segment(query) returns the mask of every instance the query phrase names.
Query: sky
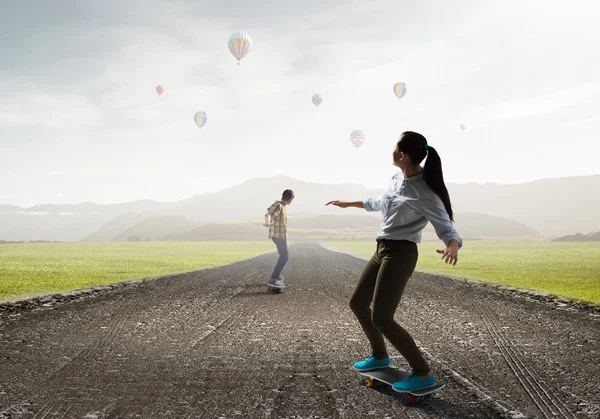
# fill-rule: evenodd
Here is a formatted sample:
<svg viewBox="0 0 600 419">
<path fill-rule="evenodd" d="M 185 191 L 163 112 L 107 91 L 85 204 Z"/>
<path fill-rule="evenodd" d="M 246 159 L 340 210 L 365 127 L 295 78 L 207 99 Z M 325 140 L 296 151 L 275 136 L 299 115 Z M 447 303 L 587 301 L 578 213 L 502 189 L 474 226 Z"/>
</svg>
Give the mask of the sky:
<svg viewBox="0 0 600 419">
<path fill-rule="evenodd" d="M 589 0 L 425 1 L 394 0 L 344 1 L 322 0 L 289 1 L 107 0 L 39 0 L 34 8 L 29 2 L 2 2 L 0 9 L 0 156 L 0 203 L 27 206 L 42 204 L 112 203 L 146 199 L 173 201 L 239 184 L 251 178 L 281 175 L 321 183 L 359 183 L 369 187 L 384 187 L 395 170 L 390 156 L 402 131 L 420 131 L 441 154 L 446 182 L 521 183 L 544 178 L 600 174 L 600 26 L 597 22 L 600 4 Z M 226 44 L 235 31 L 248 32 L 254 44 L 238 67 Z M 350 143 L 350 132 L 362 129 L 366 140 L 358 150 Z M 193 122 L 195 112 L 206 111 L 209 122 L 200 130 Z M 392 93 L 395 82 L 407 83 L 407 95 L 400 100 Z M 315 92 L 321 95 L 324 101 L 317 109 L 310 100 Z M 160 97 L 154 90 L 159 83 L 166 91 Z"/>
</svg>

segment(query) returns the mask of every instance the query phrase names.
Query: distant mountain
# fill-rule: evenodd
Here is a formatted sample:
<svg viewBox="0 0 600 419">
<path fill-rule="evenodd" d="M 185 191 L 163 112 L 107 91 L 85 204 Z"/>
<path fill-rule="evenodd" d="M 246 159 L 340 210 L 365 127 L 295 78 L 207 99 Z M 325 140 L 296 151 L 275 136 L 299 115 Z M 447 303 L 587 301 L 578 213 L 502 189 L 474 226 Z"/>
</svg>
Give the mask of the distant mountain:
<svg viewBox="0 0 600 419">
<path fill-rule="evenodd" d="M 311 239 L 335 239 L 340 238 L 373 239 L 377 232 L 381 223 L 381 218 L 377 216 L 359 215 L 300 214 L 289 221 L 289 237 L 294 240 Z M 263 227 L 261 219 L 248 219 L 235 222 L 226 222 L 212 223 L 198 227 L 187 233 L 169 235 L 168 239 L 187 241 L 220 240 L 263 240 L 267 238 L 267 230 Z M 457 220 L 456 227 L 463 238 L 484 237 L 517 237 L 537 235 L 536 231 L 528 227 L 510 220 L 478 214 L 465 213 L 456 215 Z M 435 236 L 435 230 L 429 224 L 424 233 L 430 238 Z"/>
<path fill-rule="evenodd" d="M 168 237 L 173 240 L 184 241 L 199 241 L 222 240 L 230 240 L 234 241 L 245 240 L 268 240 L 268 233 L 267 229 L 259 225 L 245 224 L 211 223 L 196 228 L 187 233 Z"/>
<path fill-rule="evenodd" d="M 132 228 L 137 224 L 148 218 L 147 213 L 137 212 L 118 216 L 105 223 L 100 229 L 81 240 L 85 242 L 95 242 L 110 241 L 124 232 Z"/>
<path fill-rule="evenodd" d="M 188 232 L 194 229 L 197 225 L 184 217 L 178 216 L 162 216 L 160 217 L 152 217 L 145 219 L 113 238 L 112 241 L 130 241 L 134 237 L 140 240 L 153 240 L 151 241 L 163 240 L 167 237 Z"/>
<path fill-rule="evenodd" d="M 109 213 L 105 214 L 87 213 L 63 213 L 24 211 L 20 208 L 19 211 L 3 212 L 0 209 L 0 239 L 13 241 L 28 240 L 71 241 L 76 241 L 87 235 L 91 234 L 102 225 L 117 215 Z"/>
<path fill-rule="evenodd" d="M 544 235 L 559 235 L 579 231 L 591 231 L 600 230 L 600 194 L 593 193 L 600 190 L 600 175 L 541 180 L 524 184 L 508 185 L 489 184 L 481 185 L 472 183 L 448 185 L 456 212 L 484 214 L 518 222 Z M 256 178 L 219 192 L 199 195 L 177 203 L 176 207 L 155 211 L 155 215 L 181 215 L 199 224 L 263 216 L 267 206 L 280 197 L 281 191 L 290 187 L 296 194 L 296 199 L 290 207 L 290 213 L 362 214 L 358 209 L 325 208 L 323 204 L 332 199 L 357 200 L 380 195 L 382 189 L 369 189 L 361 185 L 351 183 L 332 185 L 306 182 L 282 176 L 268 178 Z"/>
<path fill-rule="evenodd" d="M 175 203 L 165 202 L 161 202 L 150 200 L 139 200 L 134 202 L 111 204 L 96 204 L 88 202 L 77 204 L 42 204 L 26 208 L 9 205 L 0 205 L 0 213 L 7 213 L 7 214 L 20 212 L 27 213 L 52 213 L 57 214 L 61 213 L 98 214 L 121 214 L 129 212 L 137 212 L 152 211 L 176 205 Z"/>
<path fill-rule="evenodd" d="M 325 208 L 325 203 L 333 199 L 357 200 L 380 194 L 380 189 L 369 189 L 359 184 L 320 184 L 303 181 L 283 176 L 268 178 L 256 178 L 223 190 L 219 192 L 199 195 L 179 202 L 177 207 L 156 211 L 156 215 L 182 215 L 198 223 L 205 223 L 263 216 L 267 208 L 276 200 L 281 199 L 281 193 L 286 189 L 293 189 L 296 195 L 296 199 L 290 207 L 290 211 L 298 213 L 318 213 L 326 211 L 331 214 L 348 212 L 348 210 L 332 207 Z"/>
<path fill-rule="evenodd" d="M 600 242 L 600 231 L 594 233 L 584 234 L 578 233 L 574 235 L 569 235 L 554 239 L 553 241 L 562 242 Z"/>
<path fill-rule="evenodd" d="M 503 185 L 495 184 L 449 184 L 448 188 L 454 205 L 457 212 L 471 212 L 496 216 L 516 221 L 525 224 L 547 236 L 557 236 L 582 232 L 586 233 L 600 230 L 600 175 L 538 180 L 522 184 Z"/>
<path fill-rule="evenodd" d="M 28 240 L 77 241 L 94 233 L 104 225 L 116 217 L 133 212 L 144 213 L 158 210 L 176 204 L 145 200 L 128 203 L 105 205 L 86 203 L 75 205 L 58 205 L 50 204 L 38 205 L 27 208 L 9 205 L 0 205 L 0 240 L 9 240 L 13 241 Z M 120 229 L 108 238 L 101 238 L 100 240 L 108 240 L 124 230 Z M 147 217 L 143 216 L 138 222 Z"/>
<path fill-rule="evenodd" d="M 515 237 L 538 236 L 539 232 L 524 224 L 503 218 L 488 215 L 473 213 L 457 213 L 455 216 L 455 227 L 462 237 Z M 429 223 L 425 230 L 429 232 L 434 232 L 433 226 Z"/>
<path fill-rule="evenodd" d="M 262 217 L 268 208 L 275 200 L 280 199 L 282 190 L 291 189 L 295 191 L 297 198 L 290 207 L 290 211 L 312 213 L 325 211 L 340 214 L 348 211 L 334 207 L 325 208 L 324 204 L 332 199 L 363 199 L 381 193 L 380 189 L 370 190 L 361 185 L 352 184 L 334 185 L 323 185 L 297 180 L 283 176 L 269 178 L 256 178 L 219 192 L 200 194 L 181 201 L 170 203 L 162 203 L 164 208 L 144 211 L 143 216 L 139 213 L 131 214 L 121 214 L 113 219 L 104 221 L 103 225 L 99 225 L 94 233 L 86 235 L 82 241 L 109 241 L 126 230 L 132 228 L 145 218 L 167 216 L 177 216 L 184 217 L 199 225 L 220 221 L 235 220 L 250 217 Z"/>
<path fill-rule="evenodd" d="M 370 216 L 368 212 L 363 214 L 349 214 L 345 215 L 339 214 L 328 214 L 300 215 L 292 217 L 289 223 L 290 228 L 295 229 L 321 229 L 332 230 L 355 229 L 355 230 L 366 229 L 373 231 L 378 229 L 381 223 L 381 216 L 378 212 Z"/>
<path fill-rule="evenodd" d="M 317 213 L 353 215 L 365 214 L 356 209 L 325 208 L 324 204 L 331 199 L 356 200 L 379 195 L 382 189 L 369 189 L 361 185 L 350 183 L 333 185 L 312 183 L 281 176 L 267 178 L 256 178 L 218 192 L 201 194 L 176 202 L 139 201 L 121 204 L 101 205 L 86 203 L 75 205 L 40 205 L 29 208 L 23 208 L 7 205 L 0 206 L 0 240 L 12 240 L 109 241 L 144 220 L 153 217 L 174 216 L 183 217 L 198 225 L 247 218 L 261 218 L 270 204 L 279 198 L 283 190 L 289 188 L 294 190 L 297 198 L 290 207 L 290 215 L 302 213 Z M 544 235 L 555 236 L 600 230 L 600 175 L 553 179 L 548 179 L 516 185 L 481 184 L 447 184 L 457 213 L 473 213 L 490 215 L 522 224 Z M 484 225 L 477 227 L 475 219 L 471 217 L 474 229 L 483 229 Z"/>
</svg>

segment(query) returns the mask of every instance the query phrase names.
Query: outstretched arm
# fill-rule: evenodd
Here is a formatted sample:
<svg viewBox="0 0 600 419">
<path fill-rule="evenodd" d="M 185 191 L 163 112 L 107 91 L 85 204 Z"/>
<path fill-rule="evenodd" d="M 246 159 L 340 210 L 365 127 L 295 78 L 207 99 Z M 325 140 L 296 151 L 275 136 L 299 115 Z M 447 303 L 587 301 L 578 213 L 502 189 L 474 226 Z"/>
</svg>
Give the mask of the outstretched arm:
<svg viewBox="0 0 600 419">
<path fill-rule="evenodd" d="M 337 206 L 341 208 L 355 207 L 356 208 L 365 208 L 363 202 L 364 201 L 345 201 L 335 200 L 327 203 L 326 206 L 331 205 Z"/>
<path fill-rule="evenodd" d="M 382 203 L 383 197 L 387 190 L 386 188 L 378 197 L 374 198 L 369 198 L 362 201 L 343 201 L 337 200 L 328 202 L 326 205 L 334 205 L 342 208 L 346 208 L 351 207 L 364 209 L 370 212 L 379 211 L 381 210 Z"/>
</svg>

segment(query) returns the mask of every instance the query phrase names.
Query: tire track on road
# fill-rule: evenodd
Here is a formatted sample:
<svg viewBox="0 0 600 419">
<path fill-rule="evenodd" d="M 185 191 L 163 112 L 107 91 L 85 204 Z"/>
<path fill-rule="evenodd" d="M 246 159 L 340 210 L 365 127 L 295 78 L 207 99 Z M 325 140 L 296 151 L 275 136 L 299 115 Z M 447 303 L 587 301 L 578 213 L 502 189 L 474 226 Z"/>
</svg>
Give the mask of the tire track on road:
<svg viewBox="0 0 600 419">
<path fill-rule="evenodd" d="M 483 307 L 470 297 L 471 302 L 478 312 L 489 334 L 511 370 L 542 415 L 548 419 L 554 417 L 560 416 L 566 419 L 577 418 L 562 401 L 555 394 L 550 394 L 552 391 L 537 374 L 527 367 L 523 357 L 515 347 L 513 343 L 505 336 Z"/>
</svg>

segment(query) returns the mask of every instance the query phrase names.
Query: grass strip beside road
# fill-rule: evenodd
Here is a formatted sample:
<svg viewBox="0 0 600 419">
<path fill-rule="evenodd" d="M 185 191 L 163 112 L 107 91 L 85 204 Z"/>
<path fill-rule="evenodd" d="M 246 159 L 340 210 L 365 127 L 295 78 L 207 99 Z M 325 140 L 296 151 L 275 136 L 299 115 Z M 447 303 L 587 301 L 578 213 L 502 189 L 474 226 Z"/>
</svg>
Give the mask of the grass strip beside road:
<svg viewBox="0 0 600 419">
<path fill-rule="evenodd" d="M 454 267 L 444 264 L 435 250 L 444 248 L 441 242 L 424 242 L 419 245 L 419 261 L 416 269 L 422 272 L 439 273 L 496 284 L 548 293 L 573 300 L 600 305 L 600 242 L 569 242 L 533 241 L 527 242 L 490 241 L 479 241 L 465 242 L 459 253 L 459 263 Z M 330 241 L 322 244 L 369 258 L 374 254 L 376 242 L 348 242 Z"/>
<path fill-rule="evenodd" d="M 191 271 L 225 265 L 275 251 L 273 243 L 268 240 L 245 242 L 137 242 L 77 243 L 26 243 L 0 244 L 0 301 L 19 296 L 25 296 L 59 292 L 87 288 L 131 279 L 152 277 Z"/>
</svg>

